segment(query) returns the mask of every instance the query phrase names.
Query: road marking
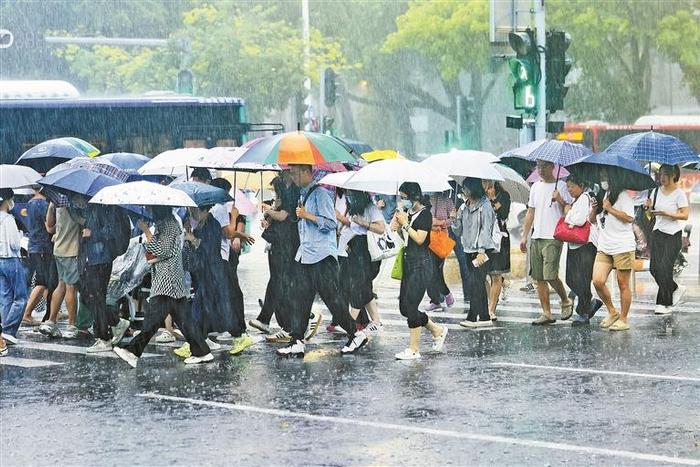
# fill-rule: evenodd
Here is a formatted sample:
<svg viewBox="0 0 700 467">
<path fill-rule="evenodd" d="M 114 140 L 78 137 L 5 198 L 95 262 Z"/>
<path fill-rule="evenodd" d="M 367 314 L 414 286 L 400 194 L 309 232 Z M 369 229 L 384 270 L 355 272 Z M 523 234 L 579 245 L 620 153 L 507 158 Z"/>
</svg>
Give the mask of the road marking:
<svg viewBox="0 0 700 467">
<path fill-rule="evenodd" d="M 586 373 L 601 374 L 638 377 L 652 379 L 658 379 L 682 381 L 693 382 L 700 382 L 700 378 L 696 377 L 664 375 L 629 372 L 591 369 L 587 368 L 567 367 L 536 365 L 518 363 L 504 362 L 495 362 L 490 364 L 496 366 L 526 368 L 573 372 Z"/>
<path fill-rule="evenodd" d="M 584 446 L 534 440 L 511 437 L 487 435 L 449 430 L 428 428 L 403 424 L 388 423 L 340 417 L 318 415 L 300 412 L 204 400 L 171 396 L 153 393 L 139 393 L 138 397 L 213 407 L 244 412 L 340 424 L 416 433 L 444 437 L 505 444 L 573 452 L 622 458 L 642 461 L 657 462 L 685 465 L 700 465 L 700 459 L 674 457 Z"/>
<path fill-rule="evenodd" d="M 40 360 L 24 358 L 12 357 L 7 356 L 0 358 L 0 365 L 23 367 L 24 368 L 32 368 L 59 365 L 65 364 L 61 362 L 56 362 L 45 360 Z"/>
<path fill-rule="evenodd" d="M 112 352 L 102 352 L 94 354 L 86 354 L 87 347 L 49 343 L 31 342 L 24 340 L 21 343 L 21 348 L 36 350 L 52 351 L 61 353 L 78 354 L 87 355 L 96 357 L 119 358 L 117 355 Z M 144 353 L 141 357 L 154 357 L 161 356 L 160 354 Z"/>
</svg>

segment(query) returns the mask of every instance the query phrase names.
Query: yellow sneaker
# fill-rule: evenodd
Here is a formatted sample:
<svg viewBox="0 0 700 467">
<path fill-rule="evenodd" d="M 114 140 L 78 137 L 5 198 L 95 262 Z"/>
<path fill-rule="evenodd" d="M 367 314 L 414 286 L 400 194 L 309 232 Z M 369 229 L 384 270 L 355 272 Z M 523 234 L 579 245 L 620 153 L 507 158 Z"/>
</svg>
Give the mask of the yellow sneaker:
<svg viewBox="0 0 700 467">
<path fill-rule="evenodd" d="M 253 340 L 248 334 L 244 334 L 238 338 L 234 338 L 232 343 L 232 347 L 228 353 L 232 355 L 236 355 L 242 352 L 246 349 L 254 344 Z"/>
<path fill-rule="evenodd" d="M 175 349 L 174 352 L 177 356 L 182 358 L 185 359 L 191 357 L 190 343 L 185 343 L 184 345 L 179 348 Z"/>
</svg>

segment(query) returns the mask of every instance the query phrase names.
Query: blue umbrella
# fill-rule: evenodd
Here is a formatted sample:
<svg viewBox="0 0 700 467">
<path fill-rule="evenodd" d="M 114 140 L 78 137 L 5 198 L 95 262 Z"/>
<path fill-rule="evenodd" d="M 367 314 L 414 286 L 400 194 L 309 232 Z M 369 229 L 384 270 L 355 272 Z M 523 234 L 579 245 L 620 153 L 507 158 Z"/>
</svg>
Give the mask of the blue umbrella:
<svg viewBox="0 0 700 467">
<path fill-rule="evenodd" d="M 623 136 L 611 144 L 604 152 L 611 154 L 619 155 L 638 161 L 646 161 L 657 162 L 663 164 L 676 165 L 688 162 L 700 162 L 700 158 L 694 150 L 685 143 L 673 136 L 652 131 L 647 132 L 636 133 Z"/>
<path fill-rule="evenodd" d="M 183 191 L 189 195 L 199 207 L 206 206 L 233 201 L 233 198 L 225 190 L 209 185 L 203 183 L 190 181 L 191 182 L 175 182 L 168 186 Z"/>
<path fill-rule="evenodd" d="M 68 160 L 78 157 L 94 157 L 99 154 L 99 150 L 90 144 L 78 138 L 68 137 L 63 137 L 45 141 L 31 148 L 22 154 L 15 164 L 29 166 L 41 173 L 45 173 L 57 165 Z"/>
<path fill-rule="evenodd" d="M 618 155 L 604 153 L 593 154 L 574 164 L 567 167 L 569 171 L 580 176 L 586 180 L 592 182 L 596 182 L 600 181 L 600 172 L 601 168 L 606 171 L 609 180 L 614 181 L 615 184 L 625 189 L 640 191 L 651 189 L 657 186 L 654 180 L 637 161 Z"/>
<path fill-rule="evenodd" d="M 140 154 L 123 152 L 111 153 L 100 156 L 97 160 L 106 160 L 123 170 L 131 175 L 136 174 L 138 169 L 152 159 L 148 157 Z"/>
<path fill-rule="evenodd" d="M 522 146 L 506 152 L 501 155 L 501 162 L 515 170 L 526 177 L 532 170 L 532 163 L 539 160 L 553 163 L 560 166 L 568 166 L 594 153 L 591 150 L 583 145 L 559 140 L 537 140 Z M 530 162 L 524 164 L 520 161 L 524 161 Z"/>
<path fill-rule="evenodd" d="M 51 174 L 38 181 L 38 183 L 62 194 L 72 195 L 73 194 L 80 194 L 91 197 L 95 195 L 101 189 L 105 187 L 123 183 L 121 180 L 102 173 L 82 168 L 74 168 L 59 171 Z"/>
</svg>

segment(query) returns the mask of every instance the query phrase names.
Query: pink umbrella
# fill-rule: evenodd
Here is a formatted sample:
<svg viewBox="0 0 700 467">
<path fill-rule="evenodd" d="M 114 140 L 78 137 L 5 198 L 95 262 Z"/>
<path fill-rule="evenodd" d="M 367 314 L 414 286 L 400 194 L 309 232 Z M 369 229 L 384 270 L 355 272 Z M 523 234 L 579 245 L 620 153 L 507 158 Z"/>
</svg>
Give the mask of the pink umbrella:
<svg viewBox="0 0 700 467">
<path fill-rule="evenodd" d="M 566 168 L 558 166 L 559 165 L 554 165 L 553 173 L 558 175 L 559 180 L 563 179 L 569 176 L 570 172 Z M 529 176 L 526 181 L 531 184 L 542 180 L 536 168 Z"/>
<path fill-rule="evenodd" d="M 257 212 L 257 208 L 248 198 L 241 190 L 235 189 L 235 196 L 232 189 L 230 193 L 234 197 L 235 201 L 235 207 L 239 210 L 240 214 L 245 215 L 252 215 Z"/>
</svg>

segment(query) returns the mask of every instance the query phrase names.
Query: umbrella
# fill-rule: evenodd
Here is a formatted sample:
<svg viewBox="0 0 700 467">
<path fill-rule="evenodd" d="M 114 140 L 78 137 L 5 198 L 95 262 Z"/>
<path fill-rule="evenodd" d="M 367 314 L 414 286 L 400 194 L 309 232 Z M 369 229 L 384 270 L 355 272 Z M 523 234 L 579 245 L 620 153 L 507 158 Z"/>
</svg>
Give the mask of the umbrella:
<svg viewBox="0 0 700 467">
<path fill-rule="evenodd" d="M 654 180 L 638 162 L 623 156 L 604 152 L 599 154 L 594 154 L 573 165 L 569 166 L 569 170 L 588 181 L 596 182 L 600 181 L 599 174 L 602 167 L 607 173 L 609 180 L 614 180 L 616 185 L 618 185 L 625 189 L 640 191 L 655 188 L 656 184 Z"/>
<path fill-rule="evenodd" d="M 342 144 L 351 153 L 357 157 L 360 157 L 360 155 L 373 151 L 372 147 L 366 143 L 363 142 L 335 136 L 330 136 L 334 139 Z"/>
<path fill-rule="evenodd" d="M 317 166 L 324 163 L 333 162 L 353 162 L 357 159 L 340 143 L 333 137 L 318 133 L 299 131 L 293 131 L 263 138 L 255 144 L 249 147 L 237 162 L 242 163 L 254 163 L 267 165 L 274 164 L 305 164 Z"/>
<path fill-rule="evenodd" d="M 541 140 L 529 144 L 511 152 L 511 157 L 517 157 L 532 161 L 546 161 L 563 166 L 566 166 L 578 161 L 592 154 L 590 149 L 580 144 L 561 140 L 550 140 L 540 143 Z"/>
<path fill-rule="evenodd" d="M 75 158 L 60 164 L 48 171 L 46 175 L 50 175 L 64 170 L 73 169 L 85 169 L 90 171 L 104 174 L 120 180 L 124 182 L 128 180 L 129 174 L 112 163 L 106 160 L 99 159 L 79 158 Z"/>
<path fill-rule="evenodd" d="M 257 212 L 257 208 L 255 204 L 251 202 L 245 194 L 240 190 L 236 189 L 232 189 L 229 193 L 234 199 L 234 206 L 239 210 L 240 214 L 245 215 L 253 215 Z"/>
<path fill-rule="evenodd" d="M 381 160 L 394 159 L 405 159 L 398 151 L 388 149 L 390 150 L 377 150 L 363 153 L 361 158 L 368 162 L 373 162 Z"/>
<path fill-rule="evenodd" d="M 176 182 L 169 185 L 171 188 L 183 191 L 195 202 L 198 207 L 205 206 L 210 206 L 215 204 L 228 202 L 234 200 L 225 190 L 209 185 L 203 183 L 190 181 L 191 182 Z"/>
<path fill-rule="evenodd" d="M 157 175 L 174 176 L 185 175 L 187 167 L 194 167 L 196 163 L 206 156 L 208 150 L 205 148 L 182 148 L 165 151 L 159 154 L 137 170 L 142 175 Z"/>
<path fill-rule="evenodd" d="M 446 153 L 432 155 L 420 163 L 428 166 L 439 172 L 452 177 L 459 176 L 501 181 L 504 179 L 499 172 L 493 167 L 492 163 L 500 160 L 492 154 L 479 151 L 457 150 L 453 150 Z"/>
<path fill-rule="evenodd" d="M 183 191 L 175 189 L 171 187 L 152 182 L 144 181 L 135 181 L 107 187 L 100 189 L 90 201 L 92 203 L 111 205 L 137 205 L 162 206 L 193 207 L 197 205 L 192 198 Z"/>
<path fill-rule="evenodd" d="M 82 168 L 72 168 L 51 173 L 37 182 L 43 186 L 49 187 L 52 190 L 62 194 L 80 194 L 92 197 L 100 190 L 105 187 L 114 185 L 123 184 L 122 180 L 97 172 Z"/>
<path fill-rule="evenodd" d="M 35 184 L 41 177 L 41 175 L 33 169 L 25 166 L 4 164 L 0 166 L 0 188 L 18 188 Z"/>
<path fill-rule="evenodd" d="M 553 173 L 556 174 L 557 181 L 564 179 L 570 175 L 570 173 L 567 169 L 562 167 L 556 164 L 553 169 Z M 535 182 L 542 181 L 542 178 L 537 170 L 535 168 L 530 174 L 525 181 L 530 184 L 534 184 Z"/>
<path fill-rule="evenodd" d="M 509 194 L 512 202 L 516 202 L 524 204 L 527 204 L 529 197 L 530 187 L 527 181 L 514 170 L 512 168 L 499 164 L 492 164 L 504 179 L 504 181 L 500 183 Z"/>
<path fill-rule="evenodd" d="M 279 171 L 282 169 L 276 164 L 240 163 L 238 161 L 242 155 L 246 152 L 249 146 L 237 147 L 216 147 L 208 149 L 204 155 L 191 163 L 189 167 L 199 167 L 239 171 L 244 172 L 273 171 Z"/>
<path fill-rule="evenodd" d="M 98 155 L 100 151 L 89 143 L 78 138 L 64 137 L 45 141 L 29 149 L 21 155 L 16 164 L 28 166 L 33 168 L 39 172 L 45 173 L 58 164 L 77 157 L 94 157 Z"/>
<path fill-rule="evenodd" d="M 673 136 L 652 131 L 647 132 L 636 133 L 623 136 L 611 144 L 604 152 L 608 154 L 618 155 L 638 161 L 650 161 L 665 164 L 675 165 L 690 162 L 700 162 L 700 157 L 692 148 L 682 141 Z"/>
<path fill-rule="evenodd" d="M 97 160 L 100 161 L 107 161 L 125 171 L 130 175 L 134 175 L 138 174 L 137 170 L 151 160 L 151 159 L 146 156 L 140 154 L 123 152 L 111 153 L 100 156 Z"/>
<path fill-rule="evenodd" d="M 442 192 L 451 190 L 448 177 L 424 164 L 406 160 L 394 159 L 374 162 L 354 173 L 341 185 L 334 185 L 347 189 L 382 194 L 396 194 L 401 184 L 405 182 L 414 182 L 419 184 L 424 192 Z M 325 176 L 320 183 L 324 183 Z"/>
</svg>

